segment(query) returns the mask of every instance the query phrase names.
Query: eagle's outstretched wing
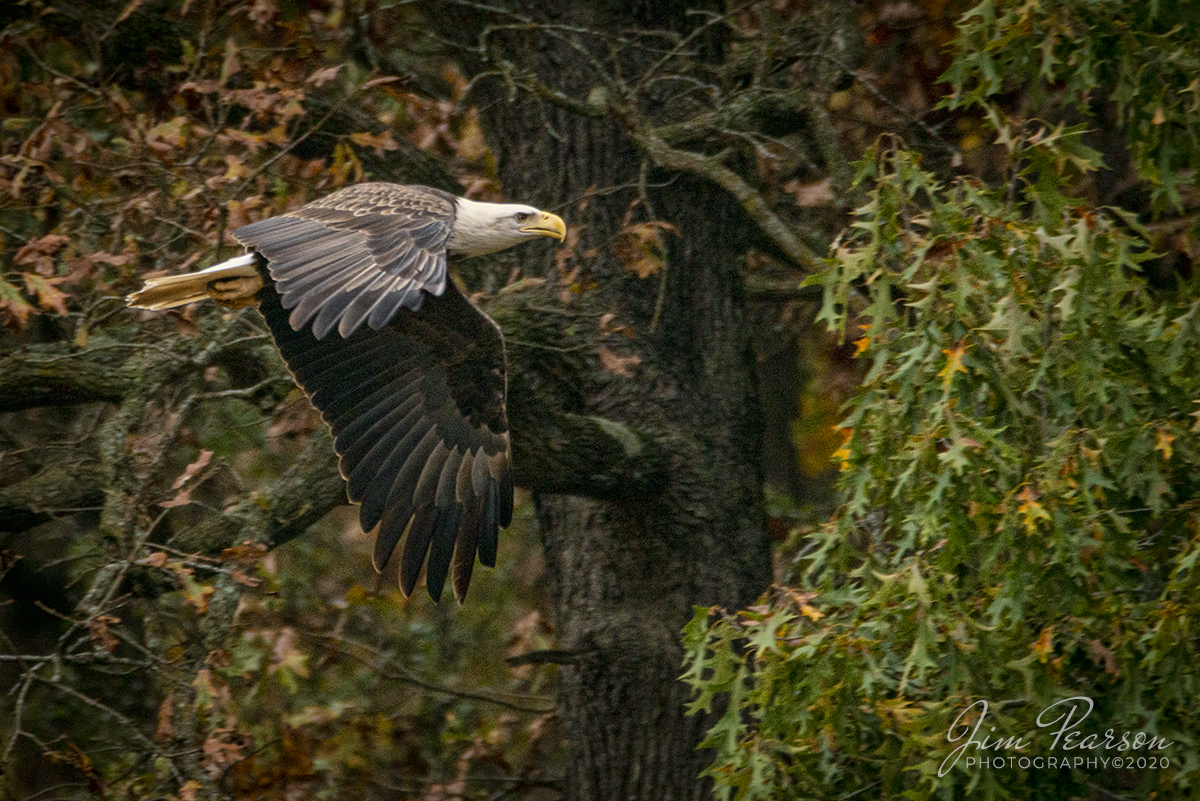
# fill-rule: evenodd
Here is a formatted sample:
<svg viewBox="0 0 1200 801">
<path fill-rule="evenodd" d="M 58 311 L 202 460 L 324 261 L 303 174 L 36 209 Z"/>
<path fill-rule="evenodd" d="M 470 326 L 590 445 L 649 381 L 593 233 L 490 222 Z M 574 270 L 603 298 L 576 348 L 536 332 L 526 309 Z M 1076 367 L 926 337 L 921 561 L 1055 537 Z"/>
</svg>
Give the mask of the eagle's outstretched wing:
<svg viewBox="0 0 1200 801">
<path fill-rule="evenodd" d="M 507 379 L 501 330 L 447 279 L 447 252 L 478 257 L 540 236 L 564 240 L 567 226 L 559 216 L 525 205 L 473 201 L 427 187 L 369 183 L 345 188 L 296 210 L 232 231 L 249 252 L 195 273 L 150 278 L 127 299 L 134 308 L 169 309 L 208 297 L 233 308 L 257 302 L 292 373 L 331 427 L 351 500 L 361 504 L 360 520 L 364 530 L 376 529 L 375 565 L 381 569 L 408 531 L 400 556 L 401 588 L 411 594 L 428 555 L 427 587 L 438 598 L 449 572 L 460 601 L 466 592 L 476 555 L 489 566 L 495 562 L 498 530 L 512 522 L 513 490 L 505 400 Z M 396 313 L 404 307 L 420 313 Z"/>
<path fill-rule="evenodd" d="M 402 306 L 415 310 L 421 306 L 426 294 L 441 295 L 447 283 L 446 244 L 453 228 L 456 210 L 454 196 L 433 188 L 382 183 L 369 183 L 352 186 L 286 214 L 256 222 L 231 232 L 241 244 L 264 256 L 294 330 L 310 326 L 317 339 L 323 339 L 336 327 L 343 338 L 351 335 L 366 321 L 371 328 L 382 329 Z"/>
<path fill-rule="evenodd" d="M 331 427 L 350 499 L 361 504 L 360 521 L 364 532 L 377 527 L 374 555 L 375 566 L 382 570 L 407 528 L 400 558 L 400 583 L 405 595 L 411 594 L 428 553 L 427 589 L 436 600 L 452 567 L 453 594 L 461 601 L 467 589 L 476 555 L 488 567 L 495 564 L 498 530 L 512 522 L 513 489 L 505 402 L 506 384 L 504 345 L 500 330 L 449 282 L 440 296 L 427 296 L 420 314 L 399 314 L 381 329 L 361 328 L 350 335 L 318 338 L 308 326 L 293 328 L 278 292 L 268 284 L 259 293 L 261 311 L 292 374 Z"/>
</svg>

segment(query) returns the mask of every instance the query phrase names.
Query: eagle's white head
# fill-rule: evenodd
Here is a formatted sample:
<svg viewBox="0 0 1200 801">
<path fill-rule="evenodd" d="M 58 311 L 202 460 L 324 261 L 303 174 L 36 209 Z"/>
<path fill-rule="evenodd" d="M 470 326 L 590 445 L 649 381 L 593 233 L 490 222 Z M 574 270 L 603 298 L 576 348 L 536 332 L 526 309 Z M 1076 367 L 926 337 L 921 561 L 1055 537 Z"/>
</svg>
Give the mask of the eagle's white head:
<svg viewBox="0 0 1200 801">
<path fill-rule="evenodd" d="M 506 204 L 474 201 L 456 197 L 456 213 L 453 227 L 447 243 L 447 250 L 456 255 L 475 256 L 491 253 L 511 247 L 538 236 L 554 237 L 561 241 L 565 238 L 566 230 L 563 220 L 556 215 L 523 204 Z"/>
</svg>

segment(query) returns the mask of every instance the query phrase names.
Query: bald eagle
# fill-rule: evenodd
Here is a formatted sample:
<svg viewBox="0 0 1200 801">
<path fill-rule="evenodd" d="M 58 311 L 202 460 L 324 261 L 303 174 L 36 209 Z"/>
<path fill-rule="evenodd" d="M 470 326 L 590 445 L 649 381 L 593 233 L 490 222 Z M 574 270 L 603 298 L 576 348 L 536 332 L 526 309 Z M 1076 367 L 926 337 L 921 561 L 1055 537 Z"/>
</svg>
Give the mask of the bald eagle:
<svg viewBox="0 0 1200 801">
<path fill-rule="evenodd" d="M 400 590 L 411 595 L 427 557 L 426 587 L 436 601 L 450 572 L 455 598 L 464 599 L 476 557 L 488 567 L 496 563 L 498 529 L 512 522 L 513 489 L 506 407 L 506 362 L 503 337 L 497 325 L 458 290 L 447 274 L 447 256 L 473 256 L 496 252 L 536 237 L 565 238 L 565 225 L 560 217 L 525 205 L 476 202 L 427 187 L 368 182 L 349 187 L 286 214 L 246 225 L 231 233 L 248 253 L 196 273 L 150 279 L 126 300 L 134 308 L 161 310 L 208 298 L 232 307 L 257 305 L 289 370 L 331 429 L 350 501 L 360 504 L 360 523 L 364 531 L 377 530 L 372 561 L 381 571 L 407 530 L 399 561 Z"/>
</svg>

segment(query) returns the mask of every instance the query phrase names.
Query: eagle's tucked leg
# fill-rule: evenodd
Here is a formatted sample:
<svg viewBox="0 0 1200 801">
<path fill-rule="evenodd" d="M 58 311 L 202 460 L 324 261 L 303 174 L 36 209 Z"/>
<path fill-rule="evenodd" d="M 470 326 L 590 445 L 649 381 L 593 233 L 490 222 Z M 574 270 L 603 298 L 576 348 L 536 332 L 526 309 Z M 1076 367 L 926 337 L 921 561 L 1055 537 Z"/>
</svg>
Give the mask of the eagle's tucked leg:
<svg viewBox="0 0 1200 801">
<path fill-rule="evenodd" d="M 263 282 L 260 276 L 241 276 L 229 279 L 215 280 L 211 282 L 208 287 L 209 295 L 214 301 L 223 306 L 238 309 L 257 305 L 258 301 L 257 293 L 263 287 Z"/>
</svg>

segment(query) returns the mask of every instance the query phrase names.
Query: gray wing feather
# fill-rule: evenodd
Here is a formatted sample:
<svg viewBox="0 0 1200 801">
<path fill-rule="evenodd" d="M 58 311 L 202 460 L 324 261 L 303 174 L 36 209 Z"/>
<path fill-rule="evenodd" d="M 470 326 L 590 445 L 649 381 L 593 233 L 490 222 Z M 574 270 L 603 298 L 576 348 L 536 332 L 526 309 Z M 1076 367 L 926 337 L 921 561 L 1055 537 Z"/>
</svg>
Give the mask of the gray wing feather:
<svg viewBox="0 0 1200 801">
<path fill-rule="evenodd" d="M 289 324 L 296 331 L 312 322 L 314 335 L 320 340 L 336 327 L 340 335 L 347 338 L 364 323 L 377 330 L 384 328 L 401 307 L 419 309 L 425 292 L 439 297 L 446 288 L 446 246 L 455 218 L 455 197 L 433 188 L 369 182 L 349 187 L 287 214 L 247 225 L 232 232 L 237 241 L 264 256 L 285 310 L 290 308 Z"/>
</svg>

